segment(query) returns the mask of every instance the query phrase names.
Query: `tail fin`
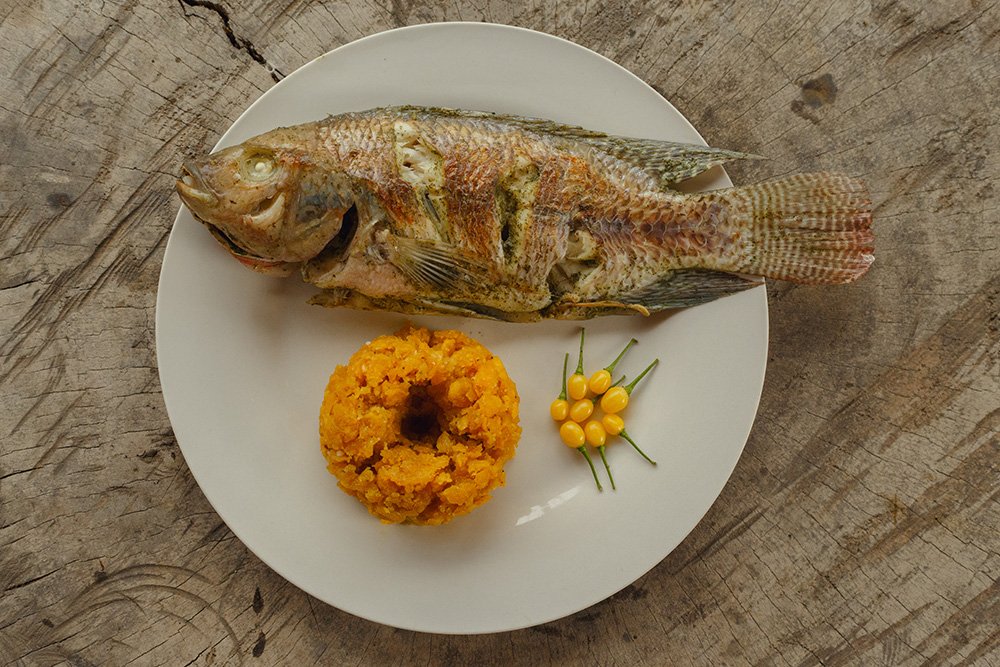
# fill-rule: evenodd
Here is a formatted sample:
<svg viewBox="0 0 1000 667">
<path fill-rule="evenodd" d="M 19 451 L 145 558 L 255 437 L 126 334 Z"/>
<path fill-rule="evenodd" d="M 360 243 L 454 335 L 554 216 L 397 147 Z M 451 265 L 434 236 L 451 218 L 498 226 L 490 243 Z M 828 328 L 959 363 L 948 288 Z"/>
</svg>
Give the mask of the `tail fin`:
<svg viewBox="0 0 1000 667">
<path fill-rule="evenodd" d="M 816 284 L 838 284 L 851 282 L 864 275 L 874 260 L 874 235 L 871 228 L 871 202 L 865 185 L 861 181 L 841 174 L 829 173 L 815 173 L 798 175 L 732 190 L 728 194 L 750 208 L 752 244 L 748 257 L 739 271 L 794 282 Z"/>
</svg>

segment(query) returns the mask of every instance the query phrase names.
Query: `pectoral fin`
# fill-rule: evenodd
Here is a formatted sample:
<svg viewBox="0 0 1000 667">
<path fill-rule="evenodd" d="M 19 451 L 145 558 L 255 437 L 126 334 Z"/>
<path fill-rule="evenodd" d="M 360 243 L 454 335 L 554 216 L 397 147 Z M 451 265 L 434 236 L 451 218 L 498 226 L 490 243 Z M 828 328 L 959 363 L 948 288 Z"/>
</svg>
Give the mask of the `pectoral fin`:
<svg viewBox="0 0 1000 667">
<path fill-rule="evenodd" d="M 471 286 L 488 286 L 490 279 L 489 267 L 482 261 L 463 250 L 451 245 L 435 241 L 415 239 L 403 237 L 393 237 L 388 241 L 389 261 L 411 280 L 417 283 L 440 290 L 451 290 Z"/>
<path fill-rule="evenodd" d="M 642 305 L 651 312 L 697 305 L 762 284 L 759 280 L 745 278 L 729 273 L 700 269 L 686 269 L 672 272 L 657 281 L 632 292 L 621 296 L 620 300 L 625 303 Z"/>
</svg>

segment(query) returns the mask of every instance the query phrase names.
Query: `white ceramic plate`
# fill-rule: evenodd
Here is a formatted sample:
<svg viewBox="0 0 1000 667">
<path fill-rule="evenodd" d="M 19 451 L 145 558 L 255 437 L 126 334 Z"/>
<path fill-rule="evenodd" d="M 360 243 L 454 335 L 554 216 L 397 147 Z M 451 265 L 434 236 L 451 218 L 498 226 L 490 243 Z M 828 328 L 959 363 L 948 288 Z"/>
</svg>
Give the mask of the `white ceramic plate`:
<svg viewBox="0 0 1000 667">
<path fill-rule="evenodd" d="M 662 361 L 627 411 L 629 432 L 660 465 L 651 467 L 622 442 L 608 449 L 619 490 L 598 493 L 580 455 L 561 444 L 547 407 L 557 393 L 563 353 L 577 349 L 578 323 L 509 324 L 441 317 L 416 318 L 421 326 L 459 329 L 480 340 L 503 360 L 521 395 L 523 435 L 515 458 L 507 467 L 507 482 L 485 506 L 442 527 L 383 526 L 337 487 L 318 450 L 318 412 L 328 375 L 366 340 L 395 330 L 406 321 L 401 315 L 324 309 L 305 304 L 313 289 L 294 279 L 260 277 L 242 267 L 182 208 L 165 252 L 157 304 L 157 348 L 164 399 L 183 455 L 206 496 L 234 533 L 275 571 L 311 595 L 358 616 L 405 629 L 445 633 L 482 633 L 522 628 L 562 617 L 605 599 L 641 576 L 673 550 L 713 504 L 738 460 L 756 412 L 766 363 L 767 310 L 764 286 L 667 317 L 598 319 L 587 324 L 590 369 L 605 365 L 632 334 L 640 340 L 620 368 L 632 376 L 655 356 Z M 255 102 L 223 136 L 218 147 L 234 144 L 272 128 L 321 118 L 329 114 L 390 104 L 439 105 L 543 117 L 625 135 L 702 142 L 697 132 L 667 101 L 629 72 L 585 48 L 541 33 L 491 24 L 455 23 L 411 27 L 378 34 L 339 48 L 294 72 Z M 704 186 L 728 185 L 723 171 Z"/>
</svg>

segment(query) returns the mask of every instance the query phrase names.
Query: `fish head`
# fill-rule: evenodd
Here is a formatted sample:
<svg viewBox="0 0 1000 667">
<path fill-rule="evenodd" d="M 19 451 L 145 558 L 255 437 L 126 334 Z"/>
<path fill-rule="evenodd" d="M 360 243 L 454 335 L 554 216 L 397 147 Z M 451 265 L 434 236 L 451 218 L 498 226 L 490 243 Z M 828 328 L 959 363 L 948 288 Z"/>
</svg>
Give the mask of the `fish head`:
<svg viewBox="0 0 1000 667">
<path fill-rule="evenodd" d="M 319 163 L 303 147 L 303 142 L 289 135 L 291 130 L 283 129 L 270 132 L 238 145 L 184 163 L 182 177 L 175 183 L 179 196 L 195 217 L 206 225 L 218 241 L 246 266 L 265 273 L 288 275 L 302 263 L 316 256 L 330 243 L 339 237 L 345 216 L 352 207 L 348 186 L 341 175 Z"/>
</svg>

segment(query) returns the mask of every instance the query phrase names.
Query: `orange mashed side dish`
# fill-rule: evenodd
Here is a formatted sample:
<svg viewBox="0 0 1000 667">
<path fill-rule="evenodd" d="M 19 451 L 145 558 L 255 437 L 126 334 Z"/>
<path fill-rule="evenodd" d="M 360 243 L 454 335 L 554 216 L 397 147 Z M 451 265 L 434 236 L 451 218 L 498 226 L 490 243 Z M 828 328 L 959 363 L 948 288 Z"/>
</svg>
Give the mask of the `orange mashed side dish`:
<svg viewBox="0 0 1000 667">
<path fill-rule="evenodd" d="M 485 503 L 494 489 L 505 482 L 504 465 L 513 457 L 520 435 L 518 394 L 501 361 L 475 340 L 459 332 L 406 327 L 395 335 L 378 337 L 358 350 L 345 366 L 338 366 L 331 376 L 323 400 L 320 417 L 320 444 L 329 471 L 337 477 L 340 488 L 360 501 L 367 509 L 385 523 L 442 524 Z"/>
</svg>

